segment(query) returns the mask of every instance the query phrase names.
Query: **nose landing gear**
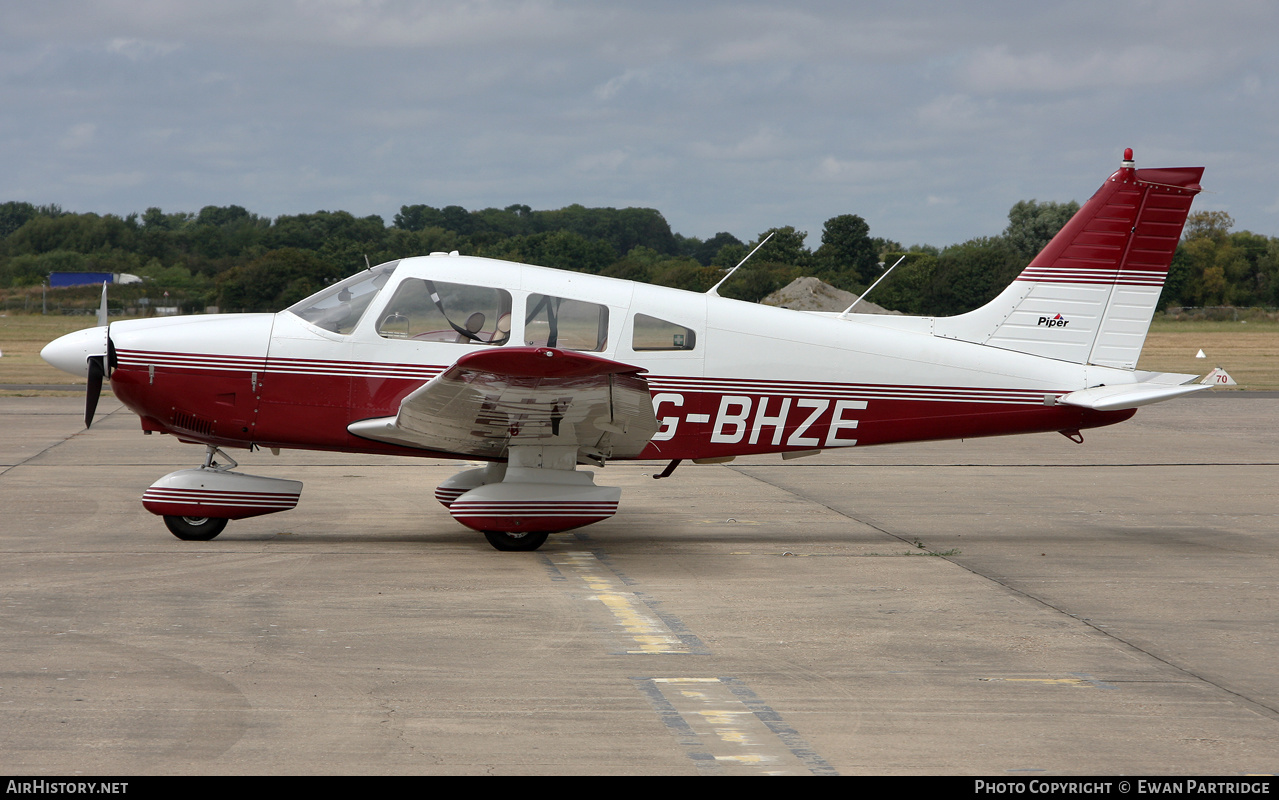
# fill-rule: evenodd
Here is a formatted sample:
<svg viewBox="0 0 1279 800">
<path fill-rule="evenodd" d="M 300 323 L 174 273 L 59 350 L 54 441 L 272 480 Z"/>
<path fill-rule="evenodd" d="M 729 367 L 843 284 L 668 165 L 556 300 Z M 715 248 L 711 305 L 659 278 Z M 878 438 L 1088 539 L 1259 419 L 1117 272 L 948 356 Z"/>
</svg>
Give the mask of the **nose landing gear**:
<svg viewBox="0 0 1279 800">
<path fill-rule="evenodd" d="M 208 541 L 219 535 L 230 520 L 262 515 L 291 509 L 296 506 L 302 486 L 300 481 L 253 476 L 230 471 L 237 463 L 219 449 L 209 445 L 203 467 L 176 471 L 155 482 L 143 495 L 143 505 L 149 511 L 163 517 L 166 527 L 179 539 L 194 541 Z M 220 456 L 222 463 L 214 460 L 215 456 Z"/>
<path fill-rule="evenodd" d="M 163 519 L 166 526 L 177 538 L 188 541 L 209 541 L 217 537 L 225 528 L 229 520 L 225 518 L 199 517 L 192 517 L 165 515 Z"/>
</svg>

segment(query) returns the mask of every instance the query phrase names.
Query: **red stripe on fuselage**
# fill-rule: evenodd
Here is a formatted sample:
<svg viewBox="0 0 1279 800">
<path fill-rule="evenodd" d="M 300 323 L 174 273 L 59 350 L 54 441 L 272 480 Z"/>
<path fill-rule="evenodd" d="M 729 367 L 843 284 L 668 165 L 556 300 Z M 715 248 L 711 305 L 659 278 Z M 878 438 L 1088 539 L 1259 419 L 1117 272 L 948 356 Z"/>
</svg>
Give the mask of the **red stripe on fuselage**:
<svg viewBox="0 0 1279 800">
<path fill-rule="evenodd" d="M 1133 410 L 1101 412 L 1044 402 L 1063 393 L 1011 388 L 886 385 L 707 377 L 653 376 L 648 379 L 662 428 L 641 455 L 641 459 L 700 458 L 1088 428 L 1112 424 L 1131 417 Z M 352 421 L 396 415 L 401 399 L 446 367 L 298 359 L 266 359 L 260 370 L 246 357 L 122 351 L 111 379 L 116 396 L 146 420 L 145 424 L 187 440 L 226 446 L 259 446 L 437 457 L 450 455 L 356 438 L 345 429 Z"/>
</svg>

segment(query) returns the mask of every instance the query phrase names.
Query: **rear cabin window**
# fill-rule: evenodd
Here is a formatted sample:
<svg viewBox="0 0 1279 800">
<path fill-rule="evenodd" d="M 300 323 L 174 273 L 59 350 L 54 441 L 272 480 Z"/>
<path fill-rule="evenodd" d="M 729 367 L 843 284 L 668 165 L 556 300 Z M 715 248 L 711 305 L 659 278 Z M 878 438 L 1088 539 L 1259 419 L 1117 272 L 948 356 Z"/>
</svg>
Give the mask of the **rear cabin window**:
<svg viewBox="0 0 1279 800">
<path fill-rule="evenodd" d="M 632 351 L 686 351 L 694 349 L 696 342 L 695 333 L 692 329 L 670 322 L 643 314 L 636 314 L 633 327 Z"/>
<path fill-rule="evenodd" d="M 483 345 L 503 345 L 510 338 L 512 299 L 507 291 L 493 288 L 411 278 L 403 281 L 382 313 L 377 326 L 377 333 L 384 338 Z"/>
<path fill-rule="evenodd" d="M 580 351 L 601 352 L 607 347 L 608 321 L 608 307 L 603 305 L 582 301 L 537 294 L 532 294 L 527 299 L 524 333 L 525 344 L 529 346 L 545 346 Z"/>
</svg>

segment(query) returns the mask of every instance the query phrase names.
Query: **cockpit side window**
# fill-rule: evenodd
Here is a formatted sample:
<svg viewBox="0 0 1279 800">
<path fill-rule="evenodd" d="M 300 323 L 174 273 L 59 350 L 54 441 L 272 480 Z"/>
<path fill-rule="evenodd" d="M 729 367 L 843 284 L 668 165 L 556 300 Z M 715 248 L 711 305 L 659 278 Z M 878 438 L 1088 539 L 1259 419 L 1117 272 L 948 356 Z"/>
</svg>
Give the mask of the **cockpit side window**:
<svg viewBox="0 0 1279 800">
<path fill-rule="evenodd" d="M 338 334 L 348 334 L 353 331 L 368 306 L 386 284 L 399 264 L 398 259 L 356 274 L 313 295 L 286 309 L 290 312 L 318 327 Z"/>
<path fill-rule="evenodd" d="M 608 306 L 594 303 L 532 293 L 527 299 L 524 332 L 525 344 L 529 346 L 545 346 L 580 351 L 600 352 L 606 349 L 608 338 Z"/>
<path fill-rule="evenodd" d="M 694 350 L 696 343 L 696 333 L 690 328 L 643 314 L 635 314 L 632 338 L 632 351 L 683 351 Z"/>
<path fill-rule="evenodd" d="M 382 338 L 484 345 L 503 345 L 510 338 L 512 299 L 508 292 L 500 289 L 413 278 L 408 278 L 401 282 L 395 294 L 380 315 L 376 331 Z"/>
</svg>

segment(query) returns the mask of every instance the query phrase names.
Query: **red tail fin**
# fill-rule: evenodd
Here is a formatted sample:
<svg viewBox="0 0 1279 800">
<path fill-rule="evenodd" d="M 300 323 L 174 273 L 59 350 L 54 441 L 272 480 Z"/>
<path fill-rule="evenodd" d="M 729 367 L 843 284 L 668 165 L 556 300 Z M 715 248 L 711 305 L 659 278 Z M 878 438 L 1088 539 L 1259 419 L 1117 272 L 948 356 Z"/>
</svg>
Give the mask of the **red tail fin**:
<svg viewBox="0 0 1279 800">
<path fill-rule="evenodd" d="M 936 320 L 935 331 L 939 335 L 1067 361 L 1134 369 L 1193 199 L 1199 191 L 1203 167 L 1135 170 L 1129 149 L 1122 164 L 1005 291 L 988 305 L 967 314 Z"/>
<path fill-rule="evenodd" d="M 1194 196 L 1199 192 L 1203 167 L 1135 170 L 1127 160 L 1124 167 L 1114 173 L 1032 262 L 1016 280 L 1060 283 L 1121 284 L 1140 286 L 1162 286 L 1178 242 Z"/>
</svg>

